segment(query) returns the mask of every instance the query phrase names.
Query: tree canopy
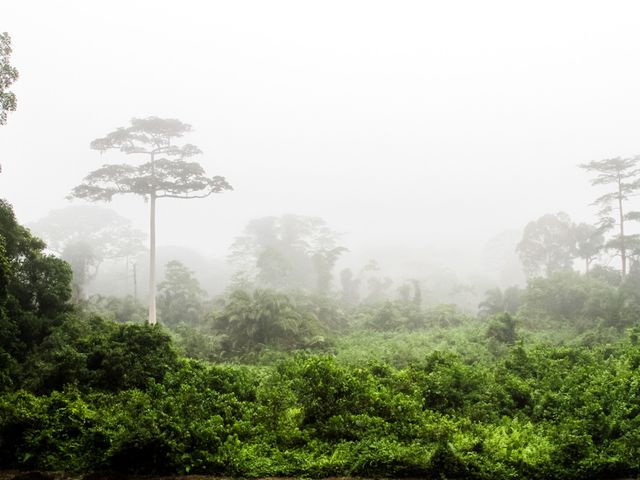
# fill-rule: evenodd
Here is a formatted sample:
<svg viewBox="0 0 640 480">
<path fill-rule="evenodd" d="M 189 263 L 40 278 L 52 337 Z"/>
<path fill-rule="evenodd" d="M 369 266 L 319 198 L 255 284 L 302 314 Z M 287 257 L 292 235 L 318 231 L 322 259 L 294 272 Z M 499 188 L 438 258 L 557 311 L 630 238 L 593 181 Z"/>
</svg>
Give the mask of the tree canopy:
<svg viewBox="0 0 640 480">
<path fill-rule="evenodd" d="M 62 317 L 69 309 L 71 271 L 66 262 L 44 252 L 45 244 L 17 222 L 12 208 L 5 200 L 0 200 L 0 357 L 6 355 L 14 359 L 23 359 L 50 331 L 52 327 L 60 322 Z"/>
<path fill-rule="evenodd" d="M 88 205 L 77 205 L 54 210 L 30 225 L 31 229 L 45 240 L 48 248 L 58 254 L 72 266 L 77 297 L 82 297 L 85 286 L 97 273 L 99 267 L 104 261 L 132 257 L 145 250 L 144 241 L 144 233 L 132 227 L 131 222 L 112 210 Z"/>
<path fill-rule="evenodd" d="M 144 249 L 145 234 L 133 227 L 131 221 L 112 210 L 92 205 L 75 205 L 53 210 L 37 221 L 29 224 L 29 228 L 45 240 L 49 249 L 61 254 L 69 244 L 82 240 L 86 241 L 93 245 L 97 253 L 101 258 L 110 259 L 120 258 L 130 255 L 135 255 Z"/>
<path fill-rule="evenodd" d="M 517 251 L 528 276 L 534 276 L 542 274 L 548 275 L 556 271 L 570 268 L 573 262 L 574 248 L 574 241 L 571 218 L 563 211 L 556 214 L 547 214 L 534 221 L 528 223 L 524 230 L 521 242 L 517 246 Z"/>
<path fill-rule="evenodd" d="M 161 322 L 166 325 L 175 326 L 183 322 L 192 325 L 199 323 L 202 319 L 204 310 L 203 303 L 207 293 L 200 287 L 199 281 L 194 277 L 193 272 L 178 261 L 172 260 L 166 264 L 164 280 L 158 285 L 159 293 L 158 304 Z"/>
<path fill-rule="evenodd" d="M 604 236 L 601 228 L 585 223 L 581 223 L 574 226 L 573 231 L 575 243 L 575 252 L 577 256 L 585 261 L 585 272 L 589 272 L 592 261 L 596 258 L 604 247 L 605 243 Z"/>
<path fill-rule="evenodd" d="M 106 136 L 92 141 L 90 147 L 103 153 L 114 148 L 126 154 L 139 154 L 148 156 L 151 160 L 137 166 L 126 164 L 108 164 L 88 174 L 82 183 L 74 188 L 71 196 L 92 201 L 111 201 L 114 195 L 129 194 L 159 198 L 203 198 L 232 188 L 223 176 L 207 177 L 203 168 L 199 163 L 184 160 L 202 153 L 199 148 L 192 144 L 172 145 L 173 140 L 191 131 L 191 126 L 176 119 L 163 119 L 156 117 L 149 117 L 144 119 L 133 118 L 129 127 L 117 129 Z"/>
<path fill-rule="evenodd" d="M 237 290 L 233 292 L 223 310 L 215 318 L 215 328 L 223 337 L 223 344 L 226 351 L 234 353 L 245 353 L 262 349 L 268 347 L 278 347 L 286 349 L 299 348 L 319 337 L 323 331 L 316 315 L 312 311 L 299 307 L 287 294 L 267 289 L 259 289 L 251 293 L 241 290 Z"/>
</svg>

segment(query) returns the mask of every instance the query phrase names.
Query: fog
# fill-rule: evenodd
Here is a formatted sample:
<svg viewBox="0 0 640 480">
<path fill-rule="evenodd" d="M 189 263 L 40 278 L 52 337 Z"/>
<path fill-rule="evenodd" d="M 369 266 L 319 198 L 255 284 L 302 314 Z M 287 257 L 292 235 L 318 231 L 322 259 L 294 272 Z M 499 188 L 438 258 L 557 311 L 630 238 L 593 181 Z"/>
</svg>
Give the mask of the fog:
<svg viewBox="0 0 640 480">
<path fill-rule="evenodd" d="M 209 174 L 224 175 L 235 190 L 195 201 L 163 200 L 158 203 L 158 245 L 189 247 L 208 258 L 225 259 L 233 242 L 252 218 L 290 213 L 323 218 L 349 250 L 340 262 L 360 267 L 371 257 L 395 277 L 411 276 L 422 268 L 444 268 L 468 277 L 480 273 L 498 279 L 500 265 L 486 261 L 486 243 L 507 231 L 519 231 L 530 221 L 548 212 L 566 211 L 575 221 L 594 221 L 593 192 L 588 175 L 576 166 L 595 159 L 640 154 L 640 6 L 635 2 L 379 2 L 375 1 L 321 2 L 202 2 L 114 1 L 108 3 L 23 1 L 3 4 L 0 29 L 12 35 L 13 61 L 21 76 L 12 88 L 20 104 L 0 130 L 1 196 L 11 201 L 21 222 L 32 223 L 54 209 L 68 205 L 67 195 L 87 173 L 105 163 L 139 162 L 118 152 L 97 153 L 88 143 L 137 117 L 155 116 L 181 119 L 195 129 L 184 140 L 199 146 L 205 153 L 198 158 Z M 144 232 L 148 225 L 148 207 L 140 197 L 115 198 L 110 206 Z"/>
</svg>

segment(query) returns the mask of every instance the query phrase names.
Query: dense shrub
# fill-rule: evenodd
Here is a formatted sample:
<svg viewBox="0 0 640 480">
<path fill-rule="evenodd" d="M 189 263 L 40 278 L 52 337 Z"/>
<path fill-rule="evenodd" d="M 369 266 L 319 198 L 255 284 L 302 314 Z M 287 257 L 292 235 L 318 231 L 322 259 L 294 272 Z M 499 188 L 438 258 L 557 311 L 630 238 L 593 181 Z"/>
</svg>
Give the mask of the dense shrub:
<svg viewBox="0 0 640 480">
<path fill-rule="evenodd" d="M 628 295 L 624 292 L 596 277 L 583 275 L 573 271 L 559 271 L 546 278 L 537 278 L 530 280 L 524 295 L 524 302 L 519 314 L 528 326 L 536 328 L 543 328 L 548 324 L 566 324 L 581 330 L 592 328 L 602 321 L 606 325 L 621 328 L 632 325 L 637 319 L 630 309 L 626 308 Z"/>
<path fill-rule="evenodd" d="M 76 384 L 83 388 L 93 388 L 112 391 L 135 388 L 144 389 L 152 382 L 161 382 L 167 371 L 175 367 L 177 361 L 177 357 L 171 345 L 170 337 L 159 328 L 146 325 L 118 324 L 96 317 L 85 319 L 70 316 L 43 341 L 25 364 L 23 370 L 23 384 L 31 390 L 42 393 L 62 389 L 65 385 Z"/>
<path fill-rule="evenodd" d="M 436 352 L 402 369 L 380 362 L 357 366 L 341 363 L 331 356 L 299 354 L 271 367 L 213 365 L 197 361 L 184 361 L 167 370 L 162 378 L 146 383 L 144 390 L 129 388 L 115 392 L 71 387 L 39 396 L 22 391 L 0 395 L 0 456 L 3 467 L 39 468 L 75 470 L 103 469 L 150 473 L 212 473 L 243 476 L 304 475 L 373 475 L 492 479 L 523 478 L 592 478 L 610 475 L 637 475 L 640 462 L 637 446 L 640 411 L 640 388 L 637 379 L 640 350 L 631 340 L 619 344 L 593 348 L 583 347 L 513 346 L 502 359 L 468 363 L 460 355 Z"/>
<path fill-rule="evenodd" d="M 268 347 L 289 350 L 324 342 L 324 331 L 315 313 L 302 307 L 287 295 L 276 291 L 266 290 L 256 290 L 252 293 L 240 289 L 233 292 L 223 310 L 214 316 L 215 331 L 222 336 L 221 345 L 224 352 L 231 356 L 258 352 Z"/>
</svg>

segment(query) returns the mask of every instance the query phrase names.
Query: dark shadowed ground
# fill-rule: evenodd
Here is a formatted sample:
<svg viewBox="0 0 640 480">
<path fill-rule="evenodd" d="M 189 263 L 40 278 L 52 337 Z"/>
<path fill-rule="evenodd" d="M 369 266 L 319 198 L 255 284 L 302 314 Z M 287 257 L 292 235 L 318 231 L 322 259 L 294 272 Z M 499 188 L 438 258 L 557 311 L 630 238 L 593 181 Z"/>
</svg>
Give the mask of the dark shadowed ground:
<svg viewBox="0 0 640 480">
<path fill-rule="evenodd" d="M 61 472 L 27 471 L 7 470 L 0 470 L 0 480 L 235 480 L 231 477 L 226 477 L 202 475 L 160 476 L 131 475 L 115 472 L 96 472 L 85 474 L 76 474 Z M 329 477 L 323 480 L 355 480 L 355 477 Z M 264 477 L 259 480 L 290 480 L 286 477 Z M 358 477 L 358 480 L 370 480 L 368 479 Z"/>
</svg>

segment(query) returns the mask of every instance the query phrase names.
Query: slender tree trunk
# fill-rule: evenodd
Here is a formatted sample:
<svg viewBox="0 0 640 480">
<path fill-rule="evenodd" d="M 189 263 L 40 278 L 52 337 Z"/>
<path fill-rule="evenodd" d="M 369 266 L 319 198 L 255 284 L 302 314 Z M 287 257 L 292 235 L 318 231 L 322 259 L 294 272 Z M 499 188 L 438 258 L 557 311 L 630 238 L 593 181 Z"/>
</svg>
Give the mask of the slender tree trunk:
<svg viewBox="0 0 640 480">
<path fill-rule="evenodd" d="M 137 262 L 133 262 L 133 285 L 134 289 L 133 291 L 134 298 L 137 302 L 138 298 L 137 277 Z"/>
<path fill-rule="evenodd" d="M 149 276 L 149 312 L 148 323 L 151 325 L 155 325 L 157 321 L 156 318 L 156 259 L 155 224 L 155 205 L 156 201 L 155 192 L 153 192 L 150 197 L 150 253 Z"/>
<path fill-rule="evenodd" d="M 149 276 L 149 311 L 148 324 L 153 325 L 157 324 L 156 313 L 156 240 L 155 236 L 156 232 L 155 218 L 156 218 L 155 206 L 156 202 L 155 179 L 155 173 L 154 152 L 151 153 L 151 158 L 153 190 L 150 196 L 150 253 Z"/>
<path fill-rule="evenodd" d="M 620 175 L 618 173 L 618 199 L 619 211 L 620 233 L 620 248 L 622 268 L 622 279 L 626 278 L 626 251 L 625 247 L 624 224 L 624 219 L 622 199 L 622 191 Z"/>
</svg>

